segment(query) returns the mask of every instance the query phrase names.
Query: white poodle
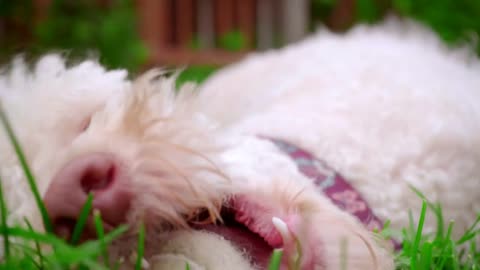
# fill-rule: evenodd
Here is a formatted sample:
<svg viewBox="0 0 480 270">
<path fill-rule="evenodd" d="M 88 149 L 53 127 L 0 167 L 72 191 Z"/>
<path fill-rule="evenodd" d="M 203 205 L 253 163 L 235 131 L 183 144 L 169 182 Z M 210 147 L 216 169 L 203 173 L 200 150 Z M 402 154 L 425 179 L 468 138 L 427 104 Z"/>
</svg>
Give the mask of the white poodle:
<svg viewBox="0 0 480 270">
<path fill-rule="evenodd" d="M 147 226 L 148 238 L 146 260 L 153 269 L 183 269 L 187 261 L 193 269 L 264 269 L 273 248 L 284 248 L 283 269 L 340 269 L 345 262 L 348 269 L 393 269 L 392 246 L 370 232 L 389 219 L 394 229 L 408 226 L 408 209 L 418 218 L 421 200 L 409 187 L 414 186 L 432 200 L 442 204 L 446 221 L 454 218 L 457 235 L 473 222 L 480 208 L 480 63 L 469 49 L 448 49 L 429 31 L 415 24 L 390 21 L 375 27 L 359 26 L 343 36 L 321 31 L 306 40 L 283 49 L 254 55 L 217 73 L 197 90 L 189 84 L 176 93 L 173 79 L 164 79 L 159 71 L 151 71 L 134 81 L 127 79 L 125 71 L 105 71 L 97 62 L 87 61 L 67 68 L 61 56 L 44 56 L 31 71 L 23 61 L 17 60 L 0 76 L 0 100 L 23 146 L 57 233 L 69 238 L 74 223 L 89 192 L 94 194 L 94 207 L 100 210 L 107 229 L 128 222 L 133 230 L 141 219 Z M 15 155 L 4 133 L 0 133 L 0 172 L 11 212 L 10 222 L 19 222 L 26 215 L 39 229 L 43 227 L 36 207 Z M 112 246 L 112 252 L 122 257 L 135 247 L 131 235 Z M 432 231 L 436 226 L 436 220 L 428 216 L 425 231 Z M 83 238 L 93 237 L 90 223 Z"/>
</svg>

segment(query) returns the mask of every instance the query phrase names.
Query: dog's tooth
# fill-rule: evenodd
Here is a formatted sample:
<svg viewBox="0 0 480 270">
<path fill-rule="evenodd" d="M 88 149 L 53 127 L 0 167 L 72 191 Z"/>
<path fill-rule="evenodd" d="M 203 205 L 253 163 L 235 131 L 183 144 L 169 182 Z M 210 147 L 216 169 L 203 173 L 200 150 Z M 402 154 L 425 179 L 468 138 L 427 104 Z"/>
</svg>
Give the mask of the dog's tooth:
<svg viewBox="0 0 480 270">
<path fill-rule="evenodd" d="M 292 241 L 292 236 L 290 232 L 286 223 L 281 219 L 277 217 L 272 217 L 272 222 L 275 228 L 280 234 L 283 240 L 283 244 L 288 243 Z"/>
<path fill-rule="evenodd" d="M 300 269 L 300 265 L 302 256 L 302 248 L 299 241 L 298 240 L 289 229 L 286 223 L 281 219 L 277 217 L 273 217 L 272 220 L 273 225 L 280 234 L 283 240 L 284 245 L 288 243 L 294 243 L 295 247 L 291 253 L 291 257 L 289 261 L 289 269 Z"/>
<path fill-rule="evenodd" d="M 144 258 L 142 258 L 141 261 L 141 265 L 142 269 L 149 269 L 150 267 L 150 265 L 148 261 Z M 137 257 L 137 253 L 135 251 L 133 252 L 132 252 L 129 258 L 130 262 L 130 263 L 135 264 L 136 262 Z"/>
<path fill-rule="evenodd" d="M 150 265 L 148 261 L 144 258 L 142 258 L 142 268 L 145 269 L 149 269 L 150 267 Z"/>
</svg>

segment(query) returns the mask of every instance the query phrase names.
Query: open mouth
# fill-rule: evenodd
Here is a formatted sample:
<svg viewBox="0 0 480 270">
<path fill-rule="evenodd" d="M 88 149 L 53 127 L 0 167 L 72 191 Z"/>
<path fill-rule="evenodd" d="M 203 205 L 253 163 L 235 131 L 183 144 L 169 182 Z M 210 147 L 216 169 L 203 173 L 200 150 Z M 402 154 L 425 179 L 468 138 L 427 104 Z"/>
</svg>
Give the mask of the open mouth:
<svg viewBox="0 0 480 270">
<path fill-rule="evenodd" d="M 220 210 L 221 221 L 212 222 L 208 210 L 200 211 L 188 221 L 190 229 L 214 234 L 226 240 L 233 247 L 238 251 L 240 255 L 256 269 L 267 269 L 271 259 L 272 254 L 275 248 L 279 248 L 283 246 L 283 240 L 272 221 L 272 217 L 260 207 L 253 207 L 253 205 L 257 206 L 254 202 L 240 198 L 235 198 L 224 203 Z M 149 262 L 155 264 L 156 257 L 165 254 L 176 254 L 189 256 L 188 253 L 184 254 L 183 248 L 175 249 L 164 248 L 163 244 L 170 245 L 167 241 L 177 241 L 177 237 L 169 238 L 175 234 L 176 229 L 167 227 L 158 230 L 154 229 L 149 231 L 145 244 L 145 251 L 144 258 Z M 124 238 L 119 239 L 113 247 L 111 257 L 115 258 L 119 257 L 130 258 L 132 251 L 132 247 L 137 247 L 137 235 L 135 233 L 126 235 Z M 213 250 L 212 255 L 222 250 Z M 183 246 L 183 243 L 177 246 Z"/>
<path fill-rule="evenodd" d="M 224 205 L 220 211 L 222 222 L 210 223 L 204 223 L 192 222 L 192 228 L 198 230 L 202 230 L 214 233 L 220 235 L 235 246 L 249 259 L 251 264 L 260 267 L 260 269 L 266 269 L 274 248 L 278 248 L 281 244 L 276 239 L 278 234 L 275 229 L 272 223 L 261 225 L 261 222 L 254 215 L 248 215 L 249 212 L 245 211 L 235 203 L 234 204 Z M 198 216 L 201 217 L 203 213 Z"/>
</svg>

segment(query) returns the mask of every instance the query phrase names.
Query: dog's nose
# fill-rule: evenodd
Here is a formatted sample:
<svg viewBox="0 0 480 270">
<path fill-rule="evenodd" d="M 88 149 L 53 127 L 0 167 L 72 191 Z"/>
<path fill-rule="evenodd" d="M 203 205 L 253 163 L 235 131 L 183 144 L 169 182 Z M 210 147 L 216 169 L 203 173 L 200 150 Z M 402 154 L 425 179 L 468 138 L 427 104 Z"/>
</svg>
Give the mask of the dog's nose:
<svg viewBox="0 0 480 270">
<path fill-rule="evenodd" d="M 128 176 L 121 165 L 116 160 L 112 155 L 103 153 L 95 153 L 81 156 L 71 161 L 58 172 L 54 177 L 44 197 L 44 202 L 50 217 L 54 226 L 55 233 L 65 238 L 69 239 L 82 209 L 86 202 L 89 193 L 93 193 L 93 209 L 99 209 L 103 221 L 107 229 L 121 224 L 125 222 L 127 212 L 130 206 L 132 195 L 128 187 Z M 90 216 L 83 236 L 89 238 L 93 236 L 94 229 L 91 215 Z"/>
</svg>

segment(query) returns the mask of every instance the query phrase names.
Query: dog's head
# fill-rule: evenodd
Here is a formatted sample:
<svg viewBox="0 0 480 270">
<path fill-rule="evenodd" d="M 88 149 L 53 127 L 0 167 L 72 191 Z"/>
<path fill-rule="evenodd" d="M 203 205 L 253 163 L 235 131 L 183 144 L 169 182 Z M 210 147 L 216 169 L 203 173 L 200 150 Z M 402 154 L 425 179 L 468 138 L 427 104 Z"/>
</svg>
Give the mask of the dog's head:
<svg viewBox="0 0 480 270">
<path fill-rule="evenodd" d="M 31 167 L 35 169 L 37 184 L 42 194 L 44 194 L 51 180 L 46 167 L 52 166 L 50 172 L 54 171 L 52 159 L 63 150 L 69 147 L 81 133 L 89 118 L 93 113 L 103 107 L 110 98 L 128 88 L 129 84 L 126 80 L 126 71 L 107 72 L 94 61 L 86 61 L 70 68 L 66 67 L 64 59 L 57 55 L 43 56 L 32 69 L 22 58 L 16 58 L 11 65 L 6 67 L 1 71 L 0 82 L 0 99 L 1 105 L 12 125 L 15 133 L 22 146 Z M 0 130 L 0 171 L 5 188 L 8 205 L 12 220 L 19 221 L 23 215 L 29 217 L 33 223 L 39 227 L 41 223 L 31 194 L 16 156 L 10 143 L 6 138 L 3 127 Z"/>
<path fill-rule="evenodd" d="M 90 192 L 94 195 L 93 207 L 101 211 L 106 228 L 111 228 L 126 222 L 134 227 L 138 221 L 143 220 L 149 229 L 158 230 L 187 227 L 201 211 L 206 220 L 218 219 L 220 205 L 224 199 L 229 180 L 217 167 L 213 154 L 220 149 L 212 140 L 214 125 L 200 114 L 191 100 L 194 94 L 194 88 L 188 85 L 176 93 L 174 79 L 166 79 L 162 71 L 153 71 L 132 82 L 127 79 L 125 71 L 106 71 L 97 63 L 90 60 L 67 68 L 61 56 L 51 55 L 42 58 L 31 70 L 20 58 L 4 71 L 0 79 L 0 96 L 2 106 L 13 127 L 35 176 L 56 232 L 67 237 L 71 234 L 80 210 Z M 2 153 L 0 171 L 10 209 L 12 222 L 21 222 L 24 216 L 41 229 L 40 217 L 14 151 L 2 128 L 0 148 Z M 88 238 L 93 231 L 93 224 L 88 224 L 84 236 Z"/>
</svg>

